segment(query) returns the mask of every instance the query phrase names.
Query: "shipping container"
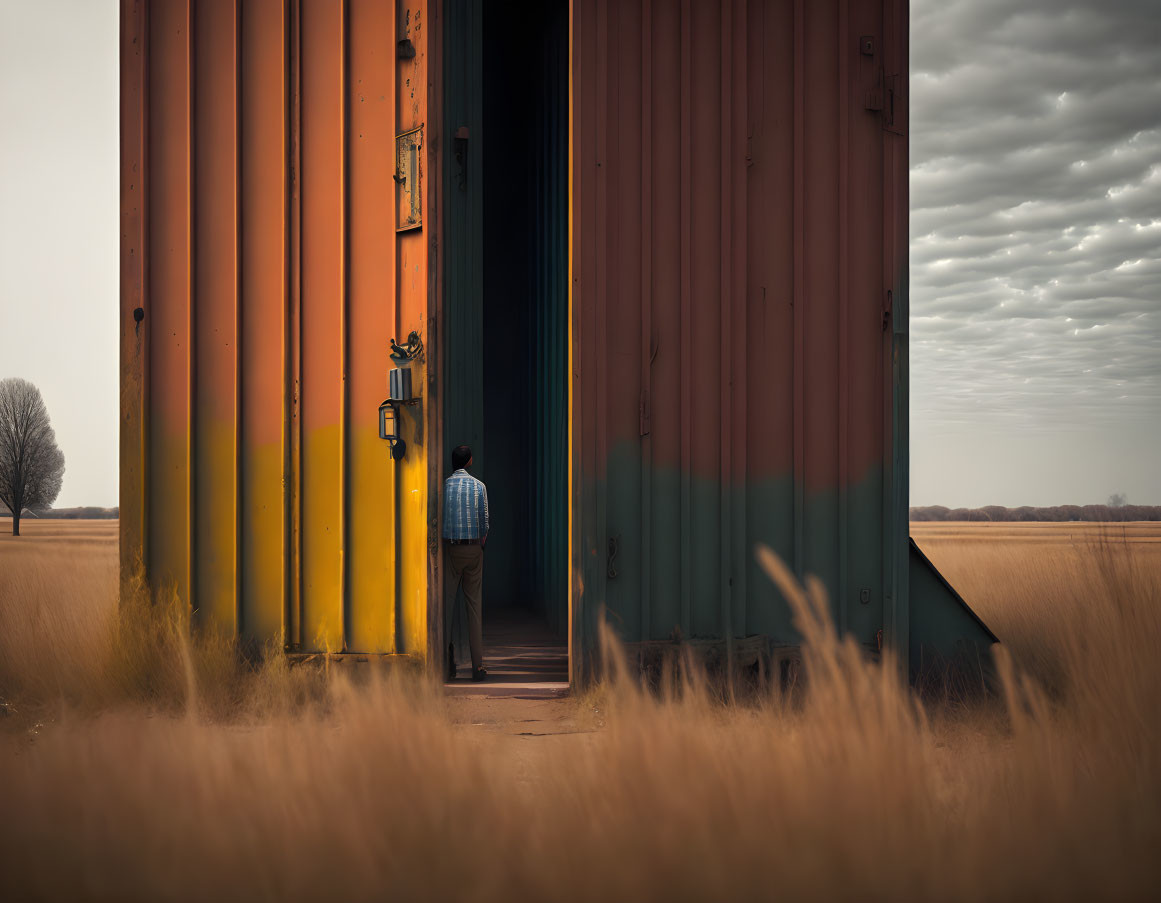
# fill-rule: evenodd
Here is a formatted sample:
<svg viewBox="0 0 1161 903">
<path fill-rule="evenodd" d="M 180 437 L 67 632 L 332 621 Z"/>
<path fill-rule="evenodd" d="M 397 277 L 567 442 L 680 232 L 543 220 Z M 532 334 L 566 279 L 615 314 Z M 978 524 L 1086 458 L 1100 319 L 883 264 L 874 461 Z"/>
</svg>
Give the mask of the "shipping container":
<svg viewBox="0 0 1161 903">
<path fill-rule="evenodd" d="M 188 601 L 200 625 L 292 651 L 412 654 L 438 667 L 446 640 L 439 492 L 455 445 L 470 444 L 494 511 L 485 578 L 486 608 L 508 604 L 532 612 L 568 641 L 571 678 L 590 674 L 600 618 L 638 649 L 687 640 L 719 645 L 730 656 L 764 654 L 797 643 L 787 603 L 754 562 L 755 544 L 767 543 L 797 572 L 824 580 L 837 626 L 870 650 L 893 646 L 914 673 L 929 658 L 983 654 L 995 638 L 908 539 L 907 10 L 905 0 L 552 0 L 543 3 L 466 0 L 123 0 L 121 40 L 121 572 Z"/>
</svg>

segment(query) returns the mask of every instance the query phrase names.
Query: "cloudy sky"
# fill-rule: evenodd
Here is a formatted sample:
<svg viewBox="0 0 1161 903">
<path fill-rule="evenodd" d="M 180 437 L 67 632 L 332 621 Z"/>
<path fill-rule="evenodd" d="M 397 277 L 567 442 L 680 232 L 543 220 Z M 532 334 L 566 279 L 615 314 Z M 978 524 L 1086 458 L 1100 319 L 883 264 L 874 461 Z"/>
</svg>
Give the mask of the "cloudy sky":
<svg viewBox="0 0 1161 903">
<path fill-rule="evenodd" d="M 912 503 L 960 506 L 1102 502 L 1116 491 L 1139 503 L 1161 504 L 1161 0 L 1087 2 L 967 0 L 913 0 L 911 105 L 912 205 Z M 69 466 L 59 505 L 114 505 L 117 499 L 117 0 L 0 0 L 0 376 L 21 375 L 41 386 Z"/>
<path fill-rule="evenodd" d="M 1090 503 L 1122 491 L 1132 502 L 1161 504 L 1161 1 L 913 0 L 911 46 L 911 351 L 912 503 L 949 505 Z"/>
</svg>

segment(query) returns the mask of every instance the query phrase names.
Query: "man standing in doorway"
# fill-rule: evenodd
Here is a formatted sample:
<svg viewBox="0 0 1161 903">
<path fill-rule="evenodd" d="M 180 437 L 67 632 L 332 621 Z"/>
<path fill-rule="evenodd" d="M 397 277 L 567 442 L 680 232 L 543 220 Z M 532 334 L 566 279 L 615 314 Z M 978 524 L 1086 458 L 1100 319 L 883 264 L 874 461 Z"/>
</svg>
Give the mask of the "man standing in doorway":
<svg viewBox="0 0 1161 903">
<path fill-rule="evenodd" d="M 483 551 L 489 530 L 489 518 L 487 492 L 484 484 L 466 471 L 473 461 L 471 448 L 461 445 L 452 451 L 453 473 L 445 481 L 443 507 L 443 537 L 448 545 L 447 563 L 450 579 L 446 580 L 445 611 L 451 611 L 455 603 L 457 591 L 462 582 L 468 613 L 469 640 L 473 668 L 472 681 L 483 681 L 488 674 L 482 665 L 482 593 Z M 448 643 L 448 679 L 456 679 L 454 644 Z"/>
</svg>

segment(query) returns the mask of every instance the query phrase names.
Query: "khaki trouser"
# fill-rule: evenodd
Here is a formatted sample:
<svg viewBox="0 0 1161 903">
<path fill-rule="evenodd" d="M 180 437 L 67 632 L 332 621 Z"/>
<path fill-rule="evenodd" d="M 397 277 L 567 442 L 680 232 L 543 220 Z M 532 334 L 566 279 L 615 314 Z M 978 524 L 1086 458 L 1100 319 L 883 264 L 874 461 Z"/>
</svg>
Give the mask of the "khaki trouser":
<svg viewBox="0 0 1161 903">
<path fill-rule="evenodd" d="M 445 593 L 445 611 L 450 613 L 455 603 L 457 591 L 462 581 L 468 614 L 469 639 L 473 670 L 482 669 L 482 595 L 483 547 L 477 544 L 449 544 L 447 548 L 448 576 Z"/>
</svg>

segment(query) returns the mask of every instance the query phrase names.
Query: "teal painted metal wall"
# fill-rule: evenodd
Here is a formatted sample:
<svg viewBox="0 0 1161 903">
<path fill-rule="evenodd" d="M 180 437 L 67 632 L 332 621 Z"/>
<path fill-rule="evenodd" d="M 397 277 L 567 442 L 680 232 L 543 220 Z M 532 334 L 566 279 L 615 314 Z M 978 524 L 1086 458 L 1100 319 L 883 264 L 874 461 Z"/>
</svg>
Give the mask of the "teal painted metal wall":
<svg viewBox="0 0 1161 903">
<path fill-rule="evenodd" d="M 528 573 L 530 599 L 556 633 L 566 634 L 568 609 L 567 534 L 568 527 L 567 374 L 568 85 L 568 2 L 538 2 L 528 6 L 536 12 L 528 23 L 531 33 L 541 38 L 529 42 L 527 62 L 536 91 L 536 102 L 531 111 L 537 160 L 530 189 L 533 213 L 528 256 L 533 263 L 531 290 L 534 315 L 527 322 L 526 346 L 532 351 L 527 360 L 526 380 L 530 390 L 531 431 L 528 458 L 533 466 L 528 476 L 534 489 L 529 495 L 527 517 L 529 526 Z"/>
<path fill-rule="evenodd" d="M 986 681 L 992 680 L 991 664 L 986 650 L 998 639 L 971 609 L 912 540 L 908 542 L 910 595 L 915 604 L 911 607 L 909 653 L 910 673 L 913 678 L 925 678 L 931 675 L 942 676 L 950 665 L 967 674 L 979 670 Z"/>
<path fill-rule="evenodd" d="M 567 628 L 567 132 L 567 6 L 564 2 L 492 4 L 459 0 L 445 7 L 445 131 L 451 138 L 444 149 L 445 193 L 445 454 L 460 442 L 473 446 L 476 472 L 489 486 L 494 530 L 489 539 L 485 607 L 515 605 L 537 610 L 556 632 Z"/>
</svg>

